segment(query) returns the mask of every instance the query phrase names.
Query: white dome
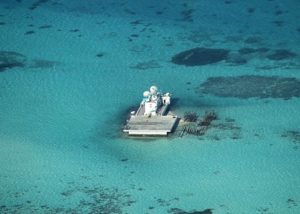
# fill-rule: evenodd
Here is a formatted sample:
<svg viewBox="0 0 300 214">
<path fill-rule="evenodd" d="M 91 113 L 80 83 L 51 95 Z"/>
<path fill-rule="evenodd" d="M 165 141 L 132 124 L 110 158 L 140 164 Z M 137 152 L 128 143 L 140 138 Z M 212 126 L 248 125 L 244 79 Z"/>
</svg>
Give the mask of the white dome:
<svg viewBox="0 0 300 214">
<path fill-rule="evenodd" d="M 157 93 L 158 89 L 156 86 L 151 86 L 150 88 L 150 92 L 153 94 Z"/>
<path fill-rule="evenodd" d="M 144 97 L 148 97 L 150 93 L 149 91 L 144 91 L 143 95 Z"/>
</svg>

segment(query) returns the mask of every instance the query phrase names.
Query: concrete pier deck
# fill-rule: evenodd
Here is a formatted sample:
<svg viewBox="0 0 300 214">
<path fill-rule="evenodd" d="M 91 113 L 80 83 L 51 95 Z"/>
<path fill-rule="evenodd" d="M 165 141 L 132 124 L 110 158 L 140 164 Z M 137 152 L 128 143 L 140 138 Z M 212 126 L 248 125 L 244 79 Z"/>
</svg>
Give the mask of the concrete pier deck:
<svg viewBox="0 0 300 214">
<path fill-rule="evenodd" d="M 126 125 L 123 131 L 128 133 L 130 135 L 141 135 L 141 136 L 145 135 L 160 136 L 164 136 L 168 135 L 168 133 L 172 132 L 179 119 L 177 116 L 169 115 L 164 116 L 158 115 L 157 116 L 153 116 L 149 117 L 145 116 L 131 116 Z"/>
</svg>

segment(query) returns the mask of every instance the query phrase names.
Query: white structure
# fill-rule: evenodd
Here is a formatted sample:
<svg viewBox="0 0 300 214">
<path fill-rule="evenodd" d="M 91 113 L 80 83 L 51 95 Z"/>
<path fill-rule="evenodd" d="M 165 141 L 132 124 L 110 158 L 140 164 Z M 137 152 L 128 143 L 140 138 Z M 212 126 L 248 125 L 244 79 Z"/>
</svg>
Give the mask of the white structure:
<svg viewBox="0 0 300 214">
<path fill-rule="evenodd" d="M 180 119 L 175 115 L 168 113 L 167 112 L 169 106 L 171 101 L 170 93 L 161 94 L 156 86 L 151 86 L 149 90 L 143 93 L 144 97 L 141 103 L 137 112 L 133 111 L 130 114 L 130 116 L 125 125 L 123 131 L 129 135 L 146 136 L 146 135 L 150 136 L 166 136 L 173 131 L 176 127 L 177 121 Z"/>
<path fill-rule="evenodd" d="M 143 93 L 144 97 L 143 101 L 141 103 L 141 107 L 144 108 L 144 115 L 147 116 L 155 116 L 159 113 L 161 115 L 163 115 L 165 112 L 167 107 L 170 103 L 171 99 L 170 100 L 170 95 L 169 93 L 163 94 L 159 92 L 157 87 L 155 86 L 151 86 L 149 91 L 146 91 Z M 160 110 L 163 109 L 164 109 L 164 111 Z"/>
</svg>

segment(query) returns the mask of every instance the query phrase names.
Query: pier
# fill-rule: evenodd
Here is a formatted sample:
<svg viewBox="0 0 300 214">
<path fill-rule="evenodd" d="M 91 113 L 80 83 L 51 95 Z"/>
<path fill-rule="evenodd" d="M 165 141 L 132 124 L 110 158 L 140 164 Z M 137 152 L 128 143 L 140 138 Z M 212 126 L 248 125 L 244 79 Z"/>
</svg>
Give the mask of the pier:
<svg viewBox="0 0 300 214">
<path fill-rule="evenodd" d="M 167 115 L 169 116 L 157 116 L 151 117 L 143 116 L 131 117 L 128 121 L 123 131 L 128 133 L 130 135 L 143 135 L 162 136 L 166 136 L 173 131 L 174 128 L 177 123 L 178 118 L 175 116 Z"/>
</svg>

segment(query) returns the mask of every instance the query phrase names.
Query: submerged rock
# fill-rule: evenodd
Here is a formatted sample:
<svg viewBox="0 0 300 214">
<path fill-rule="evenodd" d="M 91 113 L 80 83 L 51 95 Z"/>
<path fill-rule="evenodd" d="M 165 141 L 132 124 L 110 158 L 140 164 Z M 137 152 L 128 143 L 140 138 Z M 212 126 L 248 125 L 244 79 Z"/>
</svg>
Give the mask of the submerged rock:
<svg viewBox="0 0 300 214">
<path fill-rule="evenodd" d="M 201 87 L 197 89 L 197 92 L 206 94 L 210 94 L 221 97 L 235 97 L 243 99 L 251 98 L 255 97 L 260 98 L 274 98 L 289 99 L 293 97 L 300 97 L 300 80 L 293 78 L 287 78 L 275 76 L 265 76 L 247 75 L 242 76 L 230 77 L 213 77 L 209 78 L 203 83 L 199 86 Z"/>
<path fill-rule="evenodd" d="M 227 59 L 228 55 L 230 51 L 225 49 L 221 49 L 203 48 L 195 48 L 185 51 L 181 52 L 172 57 L 172 62 L 176 64 L 188 66 L 198 66 L 216 63 L 224 60 Z"/>
</svg>

